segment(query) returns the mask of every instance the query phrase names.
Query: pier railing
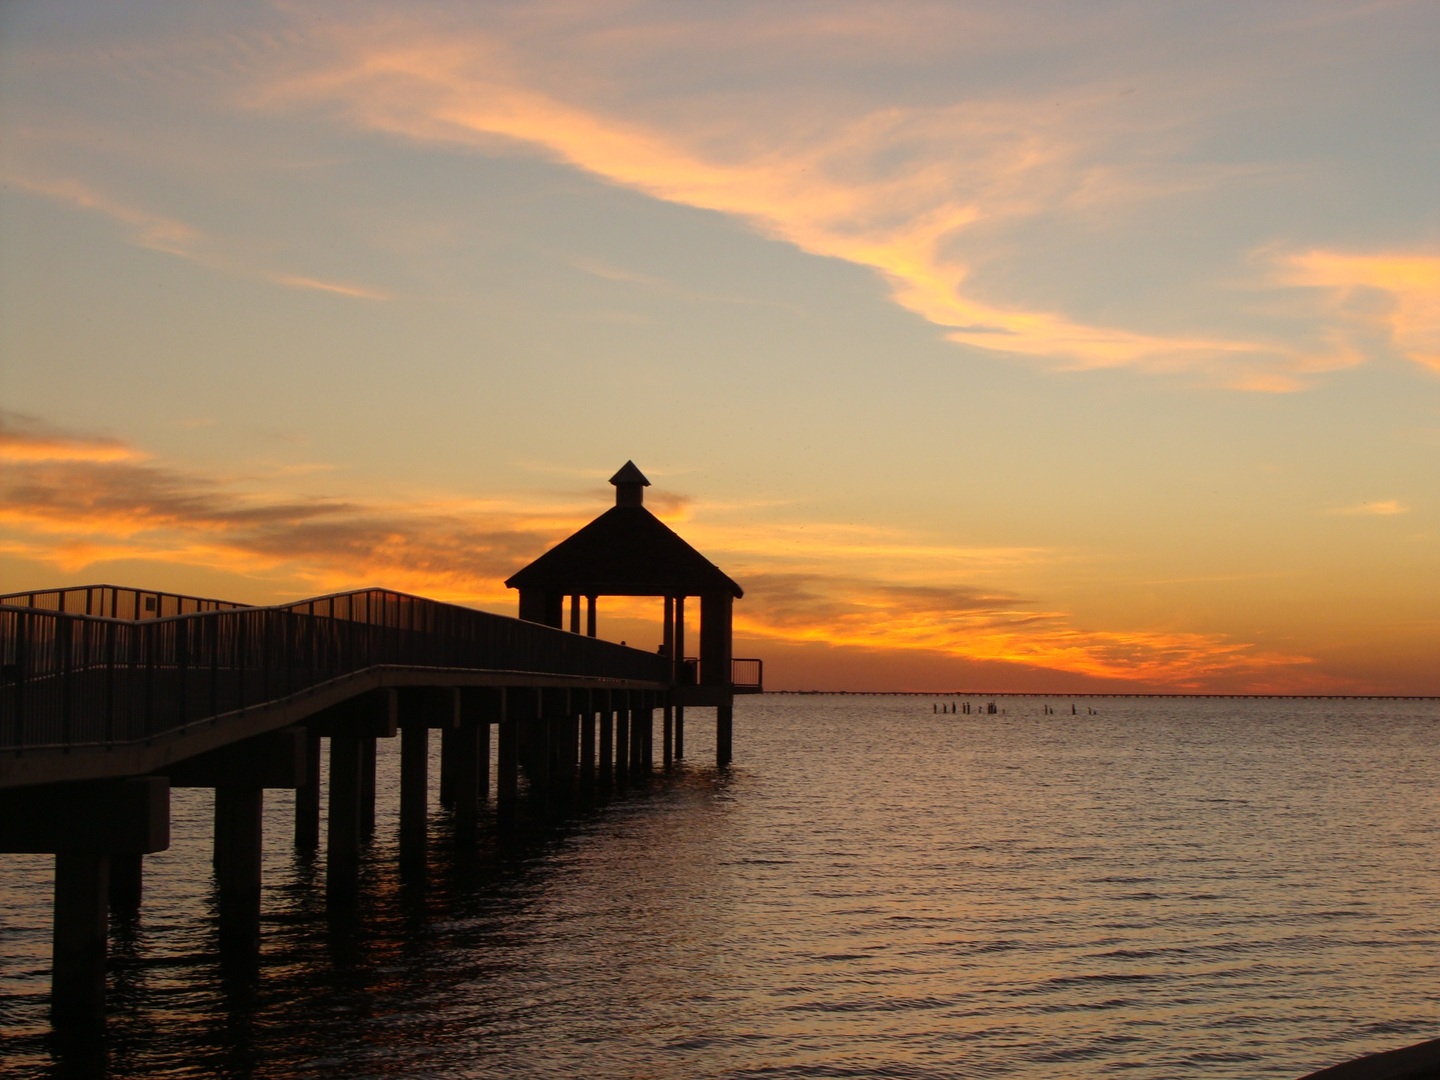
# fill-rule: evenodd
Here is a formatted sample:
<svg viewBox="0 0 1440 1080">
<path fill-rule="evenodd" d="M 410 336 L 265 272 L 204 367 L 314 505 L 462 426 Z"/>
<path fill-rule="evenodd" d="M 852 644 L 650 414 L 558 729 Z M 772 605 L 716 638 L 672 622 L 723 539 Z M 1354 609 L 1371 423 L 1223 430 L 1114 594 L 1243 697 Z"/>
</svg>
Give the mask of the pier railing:
<svg viewBox="0 0 1440 1080">
<path fill-rule="evenodd" d="M 27 607 L 66 613 L 102 616 L 136 621 L 218 610 L 234 610 L 250 606 L 227 601 L 158 591 L 136 589 L 110 585 L 91 585 L 60 589 L 30 591 L 0 595 L 0 605 Z"/>
<path fill-rule="evenodd" d="M 733 658 L 731 662 L 731 681 L 737 693 L 754 693 L 763 691 L 763 660 L 758 658 Z"/>
<path fill-rule="evenodd" d="M 384 665 L 502 671 L 668 682 L 668 665 L 664 657 L 533 623 L 385 590 L 363 590 L 273 607 L 230 606 L 164 616 L 146 613 L 138 619 L 63 611 L 86 589 L 24 594 L 42 602 L 22 605 L 0 598 L 0 750 L 107 745 L 144 740 L 210 718 L 292 695 L 343 676 Z M 96 592 L 92 602 L 114 606 L 138 598 L 197 600 L 135 590 Z"/>
<path fill-rule="evenodd" d="M 729 661 L 728 683 L 736 693 L 758 693 L 763 691 L 763 660 L 758 658 L 734 658 Z M 691 686 L 700 685 L 704 681 L 701 676 L 701 660 L 697 657 L 686 657 L 677 664 L 676 673 L 676 682 L 683 686 Z"/>
</svg>

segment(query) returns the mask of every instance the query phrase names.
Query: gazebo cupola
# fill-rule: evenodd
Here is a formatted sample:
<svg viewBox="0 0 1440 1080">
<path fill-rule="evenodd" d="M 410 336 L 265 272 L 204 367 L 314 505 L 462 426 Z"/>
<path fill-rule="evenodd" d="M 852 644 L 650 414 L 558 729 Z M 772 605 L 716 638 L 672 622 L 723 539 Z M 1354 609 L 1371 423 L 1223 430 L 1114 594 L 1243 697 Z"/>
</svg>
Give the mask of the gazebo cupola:
<svg viewBox="0 0 1440 1080">
<path fill-rule="evenodd" d="M 614 506 L 509 578 L 506 585 L 519 591 L 519 617 L 564 629 L 565 601 L 569 597 L 569 630 L 580 633 L 584 599 L 584 632 L 595 637 L 597 596 L 652 596 L 664 599 L 662 652 L 672 659 L 673 682 L 680 686 L 696 680 L 700 686 L 733 692 L 732 665 L 732 602 L 744 595 L 741 587 L 644 507 L 644 490 L 651 483 L 630 460 L 609 479 L 617 491 Z M 700 637 L 698 681 L 685 664 L 686 599 L 700 598 Z"/>
</svg>

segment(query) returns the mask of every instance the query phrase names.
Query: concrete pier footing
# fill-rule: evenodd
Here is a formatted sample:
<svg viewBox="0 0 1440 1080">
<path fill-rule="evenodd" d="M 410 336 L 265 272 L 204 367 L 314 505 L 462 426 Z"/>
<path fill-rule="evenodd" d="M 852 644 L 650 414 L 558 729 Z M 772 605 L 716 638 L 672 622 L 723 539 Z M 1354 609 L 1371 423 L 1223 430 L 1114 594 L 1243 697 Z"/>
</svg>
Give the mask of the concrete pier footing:
<svg viewBox="0 0 1440 1080">
<path fill-rule="evenodd" d="M 718 768 L 725 768 L 731 764 L 733 757 L 733 705 L 721 705 L 716 707 L 716 759 Z"/>
<path fill-rule="evenodd" d="M 631 729 L 629 707 L 622 707 L 616 710 L 614 718 L 615 726 L 615 735 L 614 780 L 617 785 L 623 785 L 630 780 L 630 764 L 631 758 L 630 745 Z"/>
<path fill-rule="evenodd" d="M 108 895 L 111 916 L 117 919 L 135 919 L 139 914 L 143 898 L 143 855 L 136 853 L 112 853 L 110 862 Z"/>
<path fill-rule="evenodd" d="M 614 713 L 608 705 L 600 713 L 598 723 L 599 728 L 598 779 L 602 786 L 608 787 L 614 783 L 614 742 L 615 730 Z"/>
<path fill-rule="evenodd" d="M 295 790 L 294 833 L 294 843 L 297 850 L 312 851 L 318 850 L 320 839 L 321 780 L 321 738 L 317 735 L 307 733 L 305 737 L 305 749 L 306 771 L 303 781 Z"/>
<path fill-rule="evenodd" d="M 422 722 L 411 720 L 401 726 L 400 849 L 401 860 L 408 865 L 424 863 L 427 835 L 429 727 Z"/>
<path fill-rule="evenodd" d="M 52 951 L 52 1020 L 58 1026 L 98 1023 L 104 1019 L 105 984 L 108 926 L 108 889 L 109 855 L 95 851 L 63 851 L 56 854 Z"/>
<path fill-rule="evenodd" d="M 219 930 L 222 943 L 253 945 L 259 940 L 262 852 L 263 788 L 256 786 L 220 786 L 215 789 L 214 820 L 214 863 L 218 898 Z"/>
<path fill-rule="evenodd" d="M 361 844 L 361 820 L 362 774 L 366 736 L 332 736 L 330 743 L 329 810 L 327 844 L 327 897 L 332 902 L 345 902 L 354 897 L 358 887 L 358 874 Z"/>
</svg>

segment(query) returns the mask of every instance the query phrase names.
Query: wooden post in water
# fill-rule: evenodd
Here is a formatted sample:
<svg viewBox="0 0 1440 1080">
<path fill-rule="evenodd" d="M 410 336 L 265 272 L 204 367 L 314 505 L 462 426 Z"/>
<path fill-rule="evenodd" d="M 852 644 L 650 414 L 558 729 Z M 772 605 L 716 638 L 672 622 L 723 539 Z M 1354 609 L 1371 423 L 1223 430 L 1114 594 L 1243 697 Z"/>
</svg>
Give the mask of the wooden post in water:
<svg viewBox="0 0 1440 1080">
<path fill-rule="evenodd" d="M 663 766 L 666 771 L 672 770 L 674 757 L 674 714 L 672 705 L 667 698 L 666 702 L 663 707 L 662 732 L 662 744 Z"/>
</svg>

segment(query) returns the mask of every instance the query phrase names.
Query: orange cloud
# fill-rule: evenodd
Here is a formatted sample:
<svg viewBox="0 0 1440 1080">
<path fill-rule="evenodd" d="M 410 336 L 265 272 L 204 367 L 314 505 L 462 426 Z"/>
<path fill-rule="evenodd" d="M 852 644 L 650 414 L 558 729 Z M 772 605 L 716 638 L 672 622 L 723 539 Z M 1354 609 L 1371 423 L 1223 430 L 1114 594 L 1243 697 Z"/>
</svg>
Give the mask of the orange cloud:
<svg viewBox="0 0 1440 1080">
<path fill-rule="evenodd" d="M 189 259 L 196 259 L 204 237 L 200 232 L 184 222 L 148 211 L 113 198 L 71 178 L 59 178 L 46 180 L 10 175 L 5 177 L 5 183 L 35 194 L 97 212 L 125 226 L 136 243 L 143 247 Z"/>
<path fill-rule="evenodd" d="M 752 638 L 797 642 L 809 641 L 877 651 L 916 651 L 965 660 L 1002 662 L 1151 687 L 1193 691 L 1254 684 L 1271 678 L 1281 685 L 1313 684 L 1319 678 L 1306 670 L 1313 662 L 1301 655 L 1270 652 L 1219 635 L 1166 631 L 1113 631 L 1076 628 L 1063 612 L 1042 610 L 1015 594 L 962 587 L 892 585 L 837 576 L 780 573 L 747 576 L 747 596 L 736 617 L 737 632 Z"/>
<path fill-rule="evenodd" d="M 1402 514 L 1409 512 L 1409 508 L 1403 505 L 1396 500 L 1388 499 L 1362 503 L 1357 505 L 1334 509 L 1328 512 L 1333 515 L 1346 516 L 1390 516 Z"/>
<path fill-rule="evenodd" d="M 393 294 L 361 286 L 325 281 L 309 277 L 287 274 L 271 275 L 271 281 L 290 287 L 327 292 L 354 298 L 374 300 L 393 300 Z"/>
<path fill-rule="evenodd" d="M 70 576 L 99 563 L 128 560 L 219 570 L 262 580 L 265 592 L 303 595 L 376 584 L 443 599 L 513 611 L 514 598 L 502 579 L 588 520 L 597 508 L 591 492 L 567 505 L 539 505 L 501 499 L 430 498 L 402 502 L 287 496 L 163 467 L 123 444 L 58 433 L 9 420 L 1 429 L 11 465 L 0 478 L 0 555 L 46 564 Z M 703 513 L 685 529 L 689 538 L 743 582 L 747 595 L 737 611 L 736 631 L 751 638 L 990 661 L 1184 691 L 1272 679 L 1293 687 L 1309 662 L 1305 657 L 1269 652 L 1216 635 L 1173 631 L 1088 629 L 1008 587 L 975 585 L 976 579 L 1023 575 L 1067 556 L 1041 549 L 963 548 L 883 529 L 830 525 L 730 528 L 703 525 Z M 644 615 L 638 607 L 618 601 L 607 608 L 607 617 Z M 670 517 L 694 507 L 679 497 L 660 509 Z"/>
<path fill-rule="evenodd" d="M 536 87 L 536 68 L 498 39 L 464 31 L 439 38 L 426 28 L 393 19 L 367 30 L 333 32 L 333 59 L 271 82 L 252 93 L 251 104 L 270 107 L 333 103 L 355 125 L 425 142 L 537 152 L 614 183 L 664 200 L 736 216 L 760 232 L 809 252 L 871 268 L 888 282 L 894 301 L 939 327 L 957 343 L 1082 369 L 1127 366 L 1159 371 L 1193 371 L 1223 385 L 1264 390 L 1293 390 L 1304 374 L 1355 362 L 1349 354 L 1307 352 L 1273 344 L 1208 336 L 1170 336 L 1088 324 L 1059 313 L 990 302 L 969 284 L 973 268 L 960 251 L 975 225 L 1077 205 L 1138 196 L 1146 183 L 1117 167 L 1084 166 L 1091 140 L 1113 139 L 1117 132 L 1082 131 L 1089 94 L 1062 108 L 1052 100 L 970 100 L 957 105 L 881 109 L 837 118 L 797 110 L 789 127 L 768 107 L 743 134 L 714 120 L 713 110 L 671 103 L 663 116 L 644 123 L 609 116 L 578 85 L 552 92 Z"/>
<path fill-rule="evenodd" d="M 52 436 L 22 437 L 5 430 L 0 424 L 0 461 L 16 462 L 71 461 L 106 462 L 133 461 L 143 460 L 145 456 L 132 448 L 113 440 L 100 439 L 86 440 Z"/>
<path fill-rule="evenodd" d="M 1281 260 L 1281 278 L 1283 283 L 1329 290 L 1345 301 L 1368 289 L 1386 296 L 1389 302 L 1382 311 L 1347 312 L 1347 316 L 1377 323 L 1387 330 L 1396 348 L 1413 361 L 1440 373 L 1440 256 L 1386 253 L 1363 255 L 1318 250 L 1287 256 Z"/>
</svg>

